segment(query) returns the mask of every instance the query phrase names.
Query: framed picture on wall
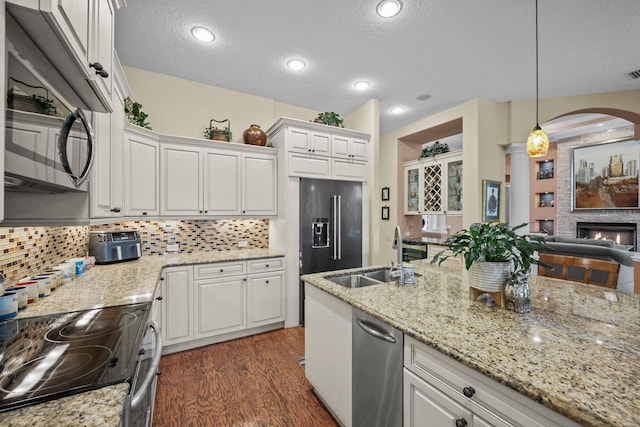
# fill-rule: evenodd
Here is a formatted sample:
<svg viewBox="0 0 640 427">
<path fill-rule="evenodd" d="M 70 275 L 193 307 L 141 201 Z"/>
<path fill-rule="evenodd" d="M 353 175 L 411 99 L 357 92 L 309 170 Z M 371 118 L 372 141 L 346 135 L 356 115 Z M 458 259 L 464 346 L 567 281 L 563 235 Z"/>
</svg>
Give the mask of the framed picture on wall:
<svg viewBox="0 0 640 427">
<path fill-rule="evenodd" d="M 572 210 L 601 209 L 636 209 L 640 208 L 638 193 L 638 172 L 640 165 L 640 143 L 635 140 L 622 140 L 575 148 L 572 149 L 571 173 L 572 195 Z"/>
<path fill-rule="evenodd" d="M 383 187 L 382 190 L 382 197 L 381 195 L 382 201 L 389 201 L 390 199 L 390 188 L 388 187 Z"/>
<path fill-rule="evenodd" d="M 387 206 L 383 206 L 382 208 L 381 219 L 384 220 L 389 220 L 390 218 L 390 208 Z"/>
<path fill-rule="evenodd" d="M 500 211 L 500 196 L 501 182 L 488 180 L 482 180 L 482 193 L 483 207 L 482 205 L 483 213 L 482 218 L 484 222 L 494 222 L 500 220 L 499 209 Z"/>
</svg>

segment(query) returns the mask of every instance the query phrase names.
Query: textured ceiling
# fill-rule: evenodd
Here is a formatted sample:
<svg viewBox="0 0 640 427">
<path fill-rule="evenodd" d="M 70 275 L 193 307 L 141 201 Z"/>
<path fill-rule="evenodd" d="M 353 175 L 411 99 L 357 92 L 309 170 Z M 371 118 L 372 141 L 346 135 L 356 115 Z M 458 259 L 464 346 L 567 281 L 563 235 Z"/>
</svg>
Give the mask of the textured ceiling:
<svg viewBox="0 0 640 427">
<path fill-rule="evenodd" d="M 335 111 L 343 115 L 372 98 L 379 99 L 381 134 L 475 97 L 480 97 L 497 102 L 535 98 L 534 0 L 403 0 L 402 12 L 394 18 L 382 19 L 374 13 L 378 0 L 128 0 L 127 7 L 116 12 L 116 49 L 123 64 L 273 99 L 318 111 Z M 640 80 L 630 80 L 623 74 L 640 69 L 640 0 L 539 0 L 540 98 L 639 89 Z M 217 37 L 213 43 L 196 42 L 189 30 L 196 25 L 209 27 Z M 308 66 L 300 73 L 289 72 L 284 63 L 291 57 L 303 58 Z M 360 79 L 371 80 L 372 86 L 366 91 L 356 91 L 351 84 Z M 406 105 L 406 114 L 394 115 L 388 111 L 395 105 Z M 430 94 L 427 101 L 417 101 L 416 96 Z"/>
</svg>

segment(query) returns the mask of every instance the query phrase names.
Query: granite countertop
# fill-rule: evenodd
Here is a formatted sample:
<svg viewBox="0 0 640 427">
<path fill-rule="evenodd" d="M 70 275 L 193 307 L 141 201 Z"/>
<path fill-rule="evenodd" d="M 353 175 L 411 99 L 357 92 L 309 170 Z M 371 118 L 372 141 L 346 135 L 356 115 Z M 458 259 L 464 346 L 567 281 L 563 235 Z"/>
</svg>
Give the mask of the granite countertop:
<svg viewBox="0 0 640 427">
<path fill-rule="evenodd" d="M 469 300 L 466 272 L 459 267 L 437 267 L 425 261 L 414 261 L 415 271 L 419 274 L 414 285 L 381 284 L 357 289 L 346 288 L 324 279 L 332 273 L 321 273 L 302 276 L 303 280 L 364 311 L 460 362 L 585 426 L 623 426 L 640 425 L 640 388 L 637 384 L 640 374 L 640 296 L 621 293 L 608 289 L 531 275 L 530 280 L 532 293 L 531 312 L 523 315 Z"/>
<path fill-rule="evenodd" d="M 267 249 L 252 249 L 217 252 L 199 252 L 187 254 L 174 254 L 159 256 L 144 256 L 138 260 L 106 265 L 99 265 L 89 270 L 72 281 L 55 290 L 51 295 L 38 301 L 19 313 L 18 317 L 29 317 L 110 306 L 152 301 L 160 273 L 163 267 L 268 258 L 281 257 L 283 253 Z M 124 401 L 129 390 L 129 384 L 123 383 L 6 412 L 0 414 L 0 425 L 7 426 L 47 427 L 52 425 L 61 426 L 118 426 L 122 413 Z"/>
</svg>

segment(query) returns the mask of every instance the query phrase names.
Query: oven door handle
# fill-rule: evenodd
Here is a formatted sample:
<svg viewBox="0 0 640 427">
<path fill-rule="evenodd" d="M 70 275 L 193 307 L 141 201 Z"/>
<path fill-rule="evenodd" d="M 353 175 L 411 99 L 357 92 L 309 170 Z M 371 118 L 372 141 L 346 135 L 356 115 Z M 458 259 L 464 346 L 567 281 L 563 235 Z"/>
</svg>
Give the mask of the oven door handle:
<svg viewBox="0 0 640 427">
<path fill-rule="evenodd" d="M 161 335 L 158 327 L 155 322 L 150 322 L 149 327 L 154 330 L 155 338 L 155 348 L 156 352 L 151 362 L 151 366 L 138 391 L 131 399 L 131 404 L 130 406 L 132 411 L 136 410 L 140 406 L 147 394 L 150 385 L 155 376 L 156 377 L 161 355 L 162 345 Z"/>
</svg>

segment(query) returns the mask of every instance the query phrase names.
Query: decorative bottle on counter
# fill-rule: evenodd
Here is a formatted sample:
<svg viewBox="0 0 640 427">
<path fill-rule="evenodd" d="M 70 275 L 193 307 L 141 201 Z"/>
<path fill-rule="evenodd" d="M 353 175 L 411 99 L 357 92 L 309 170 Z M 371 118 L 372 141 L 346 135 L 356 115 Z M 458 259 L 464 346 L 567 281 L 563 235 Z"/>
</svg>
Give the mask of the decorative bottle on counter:
<svg viewBox="0 0 640 427">
<path fill-rule="evenodd" d="M 243 139 L 245 144 L 248 144 L 262 146 L 266 145 L 267 139 L 265 132 L 261 130 L 260 126 L 256 124 L 251 124 L 250 127 L 243 132 Z"/>
<path fill-rule="evenodd" d="M 505 308 L 516 312 L 522 314 L 530 312 L 530 307 L 531 295 L 529 283 L 529 274 L 521 271 L 510 273 L 509 278 L 506 283 L 504 289 Z"/>
</svg>

